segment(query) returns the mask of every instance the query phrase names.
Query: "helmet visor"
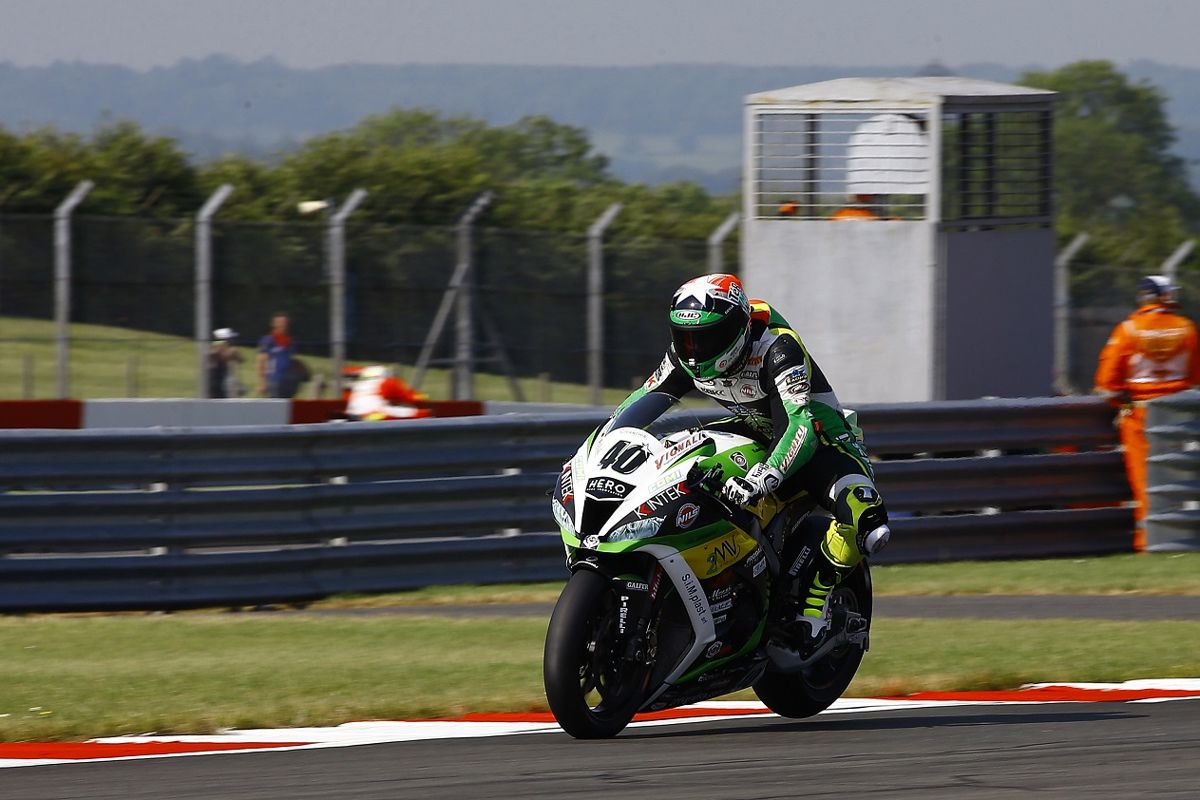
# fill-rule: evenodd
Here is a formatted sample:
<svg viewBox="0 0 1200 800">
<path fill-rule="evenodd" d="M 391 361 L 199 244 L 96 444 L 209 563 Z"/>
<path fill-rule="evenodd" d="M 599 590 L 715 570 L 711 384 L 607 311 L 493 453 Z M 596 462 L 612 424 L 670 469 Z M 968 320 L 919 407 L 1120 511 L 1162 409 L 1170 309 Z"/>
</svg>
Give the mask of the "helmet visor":
<svg viewBox="0 0 1200 800">
<path fill-rule="evenodd" d="M 682 360 L 698 363 L 712 360 L 723 354 L 744 332 L 748 321 L 745 315 L 734 312 L 709 325 L 695 326 L 672 325 L 672 339 L 676 354 Z"/>
</svg>

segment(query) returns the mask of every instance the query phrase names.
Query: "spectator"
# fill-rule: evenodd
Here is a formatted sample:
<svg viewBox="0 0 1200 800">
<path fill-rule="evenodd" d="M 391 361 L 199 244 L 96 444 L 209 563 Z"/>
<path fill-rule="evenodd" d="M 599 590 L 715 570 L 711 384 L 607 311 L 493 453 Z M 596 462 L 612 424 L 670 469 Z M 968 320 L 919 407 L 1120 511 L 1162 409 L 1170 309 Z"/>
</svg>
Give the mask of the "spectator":
<svg viewBox="0 0 1200 800">
<path fill-rule="evenodd" d="M 1095 379 L 1096 391 L 1107 396 L 1119 410 L 1118 426 L 1127 471 L 1136 504 L 1134 549 L 1143 550 L 1145 542 L 1144 519 L 1147 513 L 1146 466 L 1148 447 L 1144 432 L 1145 404 L 1147 400 L 1185 390 L 1200 384 L 1200 349 L 1194 324 L 1178 312 L 1176 288 L 1165 276 L 1151 275 L 1139 281 L 1136 296 L 1139 308 L 1116 327 L 1101 353 Z"/>
<path fill-rule="evenodd" d="M 290 320 L 287 313 L 281 311 L 275 313 L 272 318 L 270 331 L 260 339 L 258 346 L 257 365 L 259 382 L 258 387 L 258 394 L 264 397 L 279 398 L 290 398 L 294 396 L 299 387 L 299 382 L 290 379 L 294 357 L 294 342 L 289 333 Z"/>
<path fill-rule="evenodd" d="M 208 397 L 213 398 L 238 398 L 245 392 L 237 374 L 237 365 L 243 361 L 243 355 L 234 345 L 238 333 L 230 328 L 221 328 L 213 331 L 213 339 L 208 354 Z"/>
<path fill-rule="evenodd" d="M 839 209 L 832 214 L 830 219 L 837 221 L 850 221 L 879 220 L 881 216 L 878 210 L 880 206 L 880 196 L 869 194 L 853 194 L 851 204 Z"/>
</svg>

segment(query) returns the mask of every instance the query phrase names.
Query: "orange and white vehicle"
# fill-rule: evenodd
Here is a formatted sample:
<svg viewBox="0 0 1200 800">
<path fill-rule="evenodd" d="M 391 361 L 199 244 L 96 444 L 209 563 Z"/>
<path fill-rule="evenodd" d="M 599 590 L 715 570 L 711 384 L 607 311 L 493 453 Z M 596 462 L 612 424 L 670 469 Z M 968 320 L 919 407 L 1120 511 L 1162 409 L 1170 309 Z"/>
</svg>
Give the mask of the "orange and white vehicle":
<svg viewBox="0 0 1200 800">
<path fill-rule="evenodd" d="M 412 390 L 404 381 L 394 376 L 389 367 L 374 365 L 359 369 L 349 390 L 347 401 L 346 416 L 353 420 L 392 420 L 422 418 L 431 416 L 429 409 L 418 407 L 418 403 L 426 398 L 425 394 Z"/>
</svg>

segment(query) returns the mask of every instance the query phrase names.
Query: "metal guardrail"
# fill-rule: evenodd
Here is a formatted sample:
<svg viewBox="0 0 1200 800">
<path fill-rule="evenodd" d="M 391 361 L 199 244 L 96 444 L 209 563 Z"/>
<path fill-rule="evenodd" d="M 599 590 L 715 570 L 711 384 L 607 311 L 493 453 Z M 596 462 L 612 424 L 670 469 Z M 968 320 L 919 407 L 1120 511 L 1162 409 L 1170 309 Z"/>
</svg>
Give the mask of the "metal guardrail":
<svg viewBox="0 0 1200 800">
<path fill-rule="evenodd" d="M 1149 497 L 1149 508 L 1146 520 L 1146 550 L 1154 551 L 1200 550 L 1200 391 L 1190 390 L 1154 399 L 1148 403 L 1145 425 L 1150 448 L 1147 466 L 1147 490 Z"/>
<path fill-rule="evenodd" d="M 108 431 L 0 431 L 0 611 L 157 608 L 301 601 L 336 593 L 396 590 L 441 583 L 541 580 L 565 577 L 561 544 L 553 529 L 546 496 L 560 465 L 606 414 L 583 412 L 362 424 Z M 877 464 L 880 486 L 894 515 L 894 544 L 878 560 L 888 562 L 1110 553 L 1131 550 L 1132 511 L 1118 504 L 1130 497 L 1107 406 L 1088 397 L 1021 401 L 1002 400 L 862 407 L 859 415 Z M 673 416 L 679 426 L 716 418 L 716 412 Z M 1084 452 L 1051 452 L 1067 446 Z"/>
</svg>

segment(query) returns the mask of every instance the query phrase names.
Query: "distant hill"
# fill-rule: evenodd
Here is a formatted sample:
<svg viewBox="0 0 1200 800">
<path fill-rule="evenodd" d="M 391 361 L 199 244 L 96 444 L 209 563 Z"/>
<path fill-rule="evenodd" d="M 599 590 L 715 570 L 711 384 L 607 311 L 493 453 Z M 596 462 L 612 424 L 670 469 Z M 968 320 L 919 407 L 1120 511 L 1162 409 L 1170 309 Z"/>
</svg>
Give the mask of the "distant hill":
<svg viewBox="0 0 1200 800">
<path fill-rule="evenodd" d="M 860 68 L 801 66 L 791 68 L 714 65 L 675 65 L 605 68 L 465 65 L 342 65 L 313 69 L 293 69 L 271 60 L 243 63 L 219 55 L 142 72 L 118 66 L 68 63 L 23 68 L 0 62 L 0 124 L 17 131 L 52 124 L 66 130 L 87 131 L 106 118 L 134 119 L 150 130 L 174 136 L 200 160 L 233 150 L 265 157 L 312 135 L 350 126 L 366 115 L 394 107 L 426 107 L 503 124 L 534 113 L 589 130 L 598 148 L 612 159 L 614 172 L 624 179 L 652 183 L 684 178 L 723 192 L 736 188 L 740 162 L 742 97 L 750 92 L 848 76 L 914 75 L 920 68 L 913 65 L 883 65 Z M 1180 155 L 1200 162 L 1200 71 L 1142 61 L 1123 67 L 1131 76 L 1151 80 L 1169 96 L 1172 120 L 1180 129 Z M 1012 82 L 1023 69 L 991 64 L 974 64 L 955 68 L 957 75 Z"/>
</svg>

